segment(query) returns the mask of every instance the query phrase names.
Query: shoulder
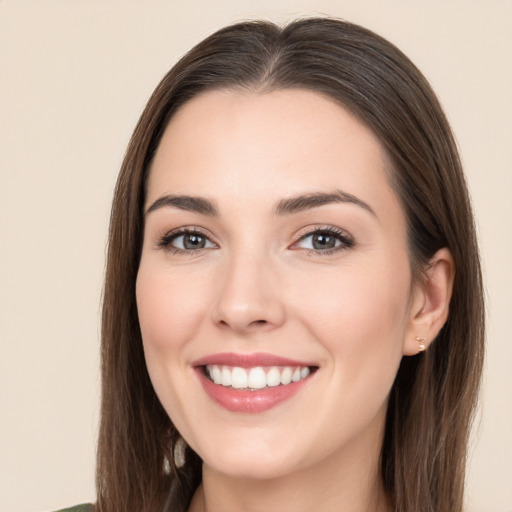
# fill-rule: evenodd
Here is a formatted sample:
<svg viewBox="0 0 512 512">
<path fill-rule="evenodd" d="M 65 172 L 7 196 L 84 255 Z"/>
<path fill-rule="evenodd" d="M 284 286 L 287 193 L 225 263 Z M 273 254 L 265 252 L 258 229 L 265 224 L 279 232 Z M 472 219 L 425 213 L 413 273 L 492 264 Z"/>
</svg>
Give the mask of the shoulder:
<svg viewBox="0 0 512 512">
<path fill-rule="evenodd" d="M 68 508 L 60 510 L 56 512 L 93 512 L 93 505 L 91 504 L 81 504 Z"/>
</svg>

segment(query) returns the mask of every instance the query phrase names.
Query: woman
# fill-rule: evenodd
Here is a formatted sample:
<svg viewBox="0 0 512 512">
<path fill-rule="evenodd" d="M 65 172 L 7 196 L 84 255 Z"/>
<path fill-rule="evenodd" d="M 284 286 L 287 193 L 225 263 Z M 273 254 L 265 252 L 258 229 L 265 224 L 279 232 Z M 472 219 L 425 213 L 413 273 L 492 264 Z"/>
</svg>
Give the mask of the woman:
<svg viewBox="0 0 512 512">
<path fill-rule="evenodd" d="M 396 47 L 366 29 L 334 19 L 305 19 L 281 29 L 268 22 L 250 22 L 227 27 L 201 42 L 171 70 L 153 93 L 130 142 L 118 182 L 112 212 L 103 314 L 102 369 L 103 389 L 97 477 L 97 510 L 184 511 L 235 510 L 462 511 L 467 439 L 481 372 L 484 317 L 479 260 L 470 204 L 453 137 L 437 99 L 422 75 Z"/>
</svg>

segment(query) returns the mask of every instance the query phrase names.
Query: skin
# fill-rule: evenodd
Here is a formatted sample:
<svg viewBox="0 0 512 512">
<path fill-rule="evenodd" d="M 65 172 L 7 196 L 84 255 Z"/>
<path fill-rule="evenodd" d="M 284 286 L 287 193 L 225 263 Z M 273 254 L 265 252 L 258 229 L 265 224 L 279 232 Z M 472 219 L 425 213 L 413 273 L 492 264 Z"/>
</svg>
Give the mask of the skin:
<svg viewBox="0 0 512 512">
<path fill-rule="evenodd" d="M 206 197 L 219 211 L 215 216 L 171 206 L 154 207 L 146 213 L 143 249 L 137 281 L 137 303 L 147 365 L 157 395 L 185 440 L 203 459 L 203 481 L 190 506 L 191 511 L 337 511 L 354 512 L 390 510 L 381 486 L 378 466 L 388 395 L 402 357 L 418 353 L 417 335 L 424 337 L 428 345 L 446 320 L 454 270 L 448 250 L 437 252 L 423 284 L 413 286 L 407 247 L 406 220 L 399 200 L 387 180 L 391 169 L 384 149 L 375 135 L 344 108 L 319 94 L 298 89 L 257 94 L 223 91 L 206 92 L 183 106 L 168 125 L 151 168 L 145 210 L 167 194 Z M 211 400 L 202 388 L 192 362 L 218 352 L 250 353 L 263 352 L 314 363 L 319 368 L 296 395 L 268 411 L 252 414 L 227 411 Z M 350 194 L 370 207 L 352 202 L 334 202 L 282 215 L 274 213 L 279 201 L 302 194 L 331 193 L 337 190 Z M 204 249 L 183 249 L 181 237 L 162 248 L 161 238 L 184 227 L 198 229 L 207 240 Z M 312 249 L 312 232 L 319 228 L 336 228 L 354 243 L 335 242 L 339 250 Z"/>
</svg>

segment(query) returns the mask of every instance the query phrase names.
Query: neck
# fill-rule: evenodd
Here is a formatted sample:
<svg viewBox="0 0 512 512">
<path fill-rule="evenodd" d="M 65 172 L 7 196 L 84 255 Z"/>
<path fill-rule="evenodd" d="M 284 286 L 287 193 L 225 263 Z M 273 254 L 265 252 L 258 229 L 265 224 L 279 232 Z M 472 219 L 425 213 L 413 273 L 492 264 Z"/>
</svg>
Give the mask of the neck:
<svg viewBox="0 0 512 512">
<path fill-rule="evenodd" d="M 203 480 L 192 501 L 189 512 L 263 512 L 288 512 L 292 509 L 296 512 L 331 512 L 337 510 L 348 512 L 389 512 L 391 508 L 383 488 L 380 473 L 380 458 L 381 438 L 370 445 L 366 437 L 360 445 L 343 448 L 316 464 L 282 476 L 270 479 L 255 479 L 239 478 L 221 473 L 205 463 L 203 467 Z"/>
</svg>

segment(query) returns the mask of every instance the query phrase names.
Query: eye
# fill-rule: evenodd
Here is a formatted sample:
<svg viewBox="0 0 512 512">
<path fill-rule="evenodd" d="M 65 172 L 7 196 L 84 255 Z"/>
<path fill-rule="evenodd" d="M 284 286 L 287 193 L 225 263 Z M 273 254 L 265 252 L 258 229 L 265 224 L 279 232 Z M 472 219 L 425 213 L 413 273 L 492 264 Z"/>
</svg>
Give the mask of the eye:
<svg viewBox="0 0 512 512">
<path fill-rule="evenodd" d="M 301 239 L 302 244 L 298 244 L 303 248 L 319 250 L 332 249 L 336 247 L 341 245 L 341 241 L 332 235 L 320 232 L 312 234 L 306 236 Z"/>
<path fill-rule="evenodd" d="M 172 251 L 176 253 L 182 253 L 196 251 L 203 249 L 213 248 L 217 247 L 206 235 L 199 231 L 188 229 L 172 232 L 167 234 L 159 241 L 158 246 L 161 248 Z"/>
<path fill-rule="evenodd" d="M 350 248 L 354 246 L 354 240 L 345 232 L 336 228 L 331 227 L 327 228 L 319 228 L 304 235 L 290 248 L 295 249 L 305 249 L 315 253 L 330 254 L 342 250 Z"/>
</svg>

